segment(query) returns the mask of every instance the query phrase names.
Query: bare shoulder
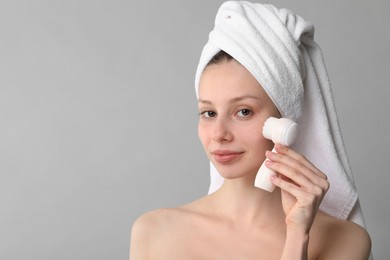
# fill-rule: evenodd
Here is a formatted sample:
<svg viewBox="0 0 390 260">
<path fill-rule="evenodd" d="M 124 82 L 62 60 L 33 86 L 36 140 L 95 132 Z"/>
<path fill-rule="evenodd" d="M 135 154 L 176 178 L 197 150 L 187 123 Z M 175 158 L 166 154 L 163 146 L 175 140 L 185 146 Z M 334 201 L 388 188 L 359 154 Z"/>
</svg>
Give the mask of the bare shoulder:
<svg viewBox="0 0 390 260">
<path fill-rule="evenodd" d="M 319 259 L 361 259 L 367 260 L 370 254 L 371 248 L 371 240 L 369 235 L 365 229 L 359 225 L 349 221 L 341 220 L 335 218 L 320 212 L 314 226 L 314 232 L 313 236 L 317 238 L 315 240 L 318 245 Z"/>
<path fill-rule="evenodd" d="M 130 247 L 130 259 L 147 259 L 151 258 L 150 252 L 154 251 L 155 247 L 161 243 L 159 241 L 164 240 L 164 236 L 174 220 L 177 219 L 178 211 L 174 209 L 158 209 L 146 213 L 142 215 L 136 219 L 132 226 L 131 232 Z"/>
<path fill-rule="evenodd" d="M 173 215 L 175 215 L 175 209 L 165 208 L 161 208 L 163 209 L 159 209 L 147 212 L 137 218 L 133 225 L 133 229 L 140 231 L 143 231 L 154 230 L 160 226 L 161 226 L 161 224 L 170 219 L 169 217 Z"/>
<path fill-rule="evenodd" d="M 131 233 L 130 252 L 130 259 L 144 259 L 153 258 L 152 252 L 160 252 L 164 251 L 164 248 L 171 248 L 183 238 L 183 230 L 190 228 L 194 229 L 194 227 L 199 221 L 201 213 L 193 206 L 197 204 L 196 202 L 176 208 L 164 208 L 151 211 L 140 216 L 133 224 Z"/>
<path fill-rule="evenodd" d="M 137 218 L 132 227 L 132 231 L 131 233 L 132 239 L 137 239 L 150 240 L 153 236 L 155 237 L 159 235 L 164 232 L 164 230 L 169 228 L 179 219 L 182 214 L 182 210 L 174 208 L 163 208 L 148 212 L 144 214 Z"/>
<path fill-rule="evenodd" d="M 202 213 L 201 207 L 199 205 L 202 200 L 198 200 L 193 202 L 189 204 L 183 205 L 176 208 L 163 208 L 151 211 L 146 213 L 142 215 L 134 222 L 133 227 L 133 231 L 137 233 L 151 233 L 162 232 L 167 229 L 172 230 L 172 228 L 179 226 L 182 224 L 187 224 L 195 218 L 199 218 Z"/>
</svg>

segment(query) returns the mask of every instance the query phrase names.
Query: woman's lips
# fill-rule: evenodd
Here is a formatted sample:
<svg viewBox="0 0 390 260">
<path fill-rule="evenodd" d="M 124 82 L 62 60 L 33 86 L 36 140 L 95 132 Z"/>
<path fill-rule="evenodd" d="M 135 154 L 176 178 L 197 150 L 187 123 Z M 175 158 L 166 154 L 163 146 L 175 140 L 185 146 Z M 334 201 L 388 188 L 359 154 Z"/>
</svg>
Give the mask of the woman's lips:
<svg viewBox="0 0 390 260">
<path fill-rule="evenodd" d="M 243 152 L 232 151 L 228 150 L 217 150 L 212 152 L 213 158 L 214 158 L 216 162 L 223 164 L 229 163 L 240 157 L 243 153 Z"/>
</svg>

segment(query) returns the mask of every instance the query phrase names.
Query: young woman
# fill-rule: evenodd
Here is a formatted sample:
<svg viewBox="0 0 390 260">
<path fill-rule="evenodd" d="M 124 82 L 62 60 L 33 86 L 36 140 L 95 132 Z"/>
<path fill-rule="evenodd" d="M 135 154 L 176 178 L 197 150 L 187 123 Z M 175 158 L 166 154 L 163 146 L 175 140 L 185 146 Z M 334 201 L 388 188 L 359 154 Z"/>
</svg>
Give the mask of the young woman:
<svg viewBox="0 0 390 260">
<path fill-rule="evenodd" d="M 130 260 L 147 259 L 368 259 L 370 252 L 370 237 L 361 226 L 346 220 L 341 220 L 322 212 L 319 208 L 330 186 L 327 175 L 294 149 L 279 144 L 275 145 L 276 152 L 271 152 L 274 144 L 262 136 L 262 128 L 265 120 L 271 116 L 279 118 L 288 114 L 267 88 L 273 84 L 268 80 L 269 85 L 260 83 L 256 73 L 248 70 L 249 64 L 243 65 L 247 60 L 235 48 L 227 45 L 222 48 L 201 67 L 197 83 L 198 104 L 200 116 L 198 130 L 200 139 L 208 157 L 224 180 L 222 186 L 211 194 L 189 204 L 173 209 L 161 209 L 144 214 L 134 223 L 131 238 Z M 254 182 L 258 169 L 265 159 L 268 168 L 275 170 L 279 174 L 271 178 L 271 182 L 277 187 L 273 193 L 254 187 Z M 248 2 L 230 2 L 222 6 L 218 14 L 223 14 L 225 19 L 235 19 L 236 12 L 231 12 L 235 8 L 241 13 L 248 14 L 251 9 L 260 12 Z M 228 11 L 227 15 L 221 11 L 224 7 Z M 241 42 L 241 37 L 236 37 L 235 41 Z M 243 12 L 243 5 L 250 8 Z M 229 55 L 223 49 L 230 50 Z"/>
</svg>

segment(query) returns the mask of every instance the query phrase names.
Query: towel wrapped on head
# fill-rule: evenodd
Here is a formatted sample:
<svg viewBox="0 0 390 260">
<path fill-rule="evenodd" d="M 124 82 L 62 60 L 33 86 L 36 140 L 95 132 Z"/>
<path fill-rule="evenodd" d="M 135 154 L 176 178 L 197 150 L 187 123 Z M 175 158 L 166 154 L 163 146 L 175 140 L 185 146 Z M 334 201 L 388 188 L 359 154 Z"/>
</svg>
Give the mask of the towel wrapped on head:
<svg viewBox="0 0 390 260">
<path fill-rule="evenodd" d="M 330 188 L 319 208 L 328 214 L 341 219 L 348 219 L 364 226 L 364 220 L 361 212 L 356 189 L 342 138 L 335 108 L 330 84 L 320 48 L 314 41 L 314 28 L 312 24 L 301 17 L 286 9 L 278 9 L 274 6 L 243 1 L 228 1 L 221 6 L 216 16 L 214 28 L 209 35 L 209 39 L 202 52 L 195 79 L 195 86 L 197 95 L 201 75 L 208 63 L 221 49 L 230 55 L 247 69 L 259 82 L 279 110 L 282 116 L 297 121 L 300 127 L 300 133 L 298 139 L 292 148 L 303 155 L 328 176 Z M 211 183 L 209 193 L 215 192 L 222 184 L 223 180 L 211 163 Z"/>
</svg>

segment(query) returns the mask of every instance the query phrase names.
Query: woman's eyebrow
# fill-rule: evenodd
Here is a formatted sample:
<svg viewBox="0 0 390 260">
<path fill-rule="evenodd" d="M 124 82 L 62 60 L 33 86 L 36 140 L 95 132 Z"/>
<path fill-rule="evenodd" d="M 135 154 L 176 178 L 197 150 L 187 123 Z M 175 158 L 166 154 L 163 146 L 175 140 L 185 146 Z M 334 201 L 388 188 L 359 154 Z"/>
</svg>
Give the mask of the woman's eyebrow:
<svg viewBox="0 0 390 260">
<path fill-rule="evenodd" d="M 250 95 L 243 95 L 245 96 L 240 96 L 232 99 L 228 102 L 231 103 L 235 103 L 245 99 L 252 99 L 261 100 L 261 98 L 256 96 Z"/>
<path fill-rule="evenodd" d="M 198 103 L 201 103 L 210 105 L 213 103 L 211 101 L 205 100 L 199 98 Z"/>
<path fill-rule="evenodd" d="M 242 96 L 236 97 L 229 100 L 229 103 L 235 103 L 245 99 L 252 99 L 261 100 L 261 98 L 256 96 L 250 95 L 244 95 Z M 210 105 L 213 104 L 211 101 L 202 99 L 199 98 L 198 102 L 201 103 Z"/>
</svg>

